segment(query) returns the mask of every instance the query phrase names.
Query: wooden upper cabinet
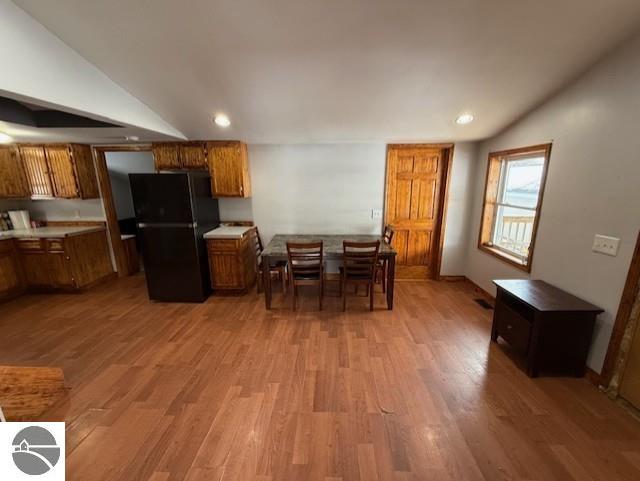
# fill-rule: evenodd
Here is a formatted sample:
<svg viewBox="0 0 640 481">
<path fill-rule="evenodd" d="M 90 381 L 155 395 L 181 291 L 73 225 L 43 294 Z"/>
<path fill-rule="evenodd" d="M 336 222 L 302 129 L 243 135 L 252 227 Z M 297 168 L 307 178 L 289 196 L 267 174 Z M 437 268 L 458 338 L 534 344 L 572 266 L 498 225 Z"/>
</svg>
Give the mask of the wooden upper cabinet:
<svg viewBox="0 0 640 481">
<path fill-rule="evenodd" d="M 82 199 L 100 198 L 100 194 L 98 184 L 91 147 L 89 145 L 77 144 L 71 144 L 71 151 L 74 163 L 79 192 Z"/>
<path fill-rule="evenodd" d="M 187 169 L 192 169 L 207 170 L 207 154 L 204 142 L 194 142 L 192 143 L 184 143 L 179 145 L 179 157 L 182 168 Z"/>
<path fill-rule="evenodd" d="M 46 146 L 45 151 L 49 169 L 53 190 L 54 197 L 63 198 L 80 198 L 80 193 L 71 154 L 71 148 L 67 145 L 60 146 Z"/>
<path fill-rule="evenodd" d="M 14 146 L 8 146 L 4 147 L 0 147 L 0 198 L 16 198 L 29 197 L 30 193 L 23 166 L 20 159 L 18 148 Z"/>
<path fill-rule="evenodd" d="M 155 143 L 151 145 L 154 158 L 155 166 L 157 170 L 172 170 L 181 169 L 180 152 L 179 143 Z"/>
<path fill-rule="evenodd" d="M 33 198 L 49 198 L 53 197 L 53 188 L 49 172 L 44 146 L 20 146 L 19 151 L 25 172 L 30 193 Z"/>
<path fill-rule="evenodd" d="M 251 188 L 249 172 L 247 148 L 246 144 L 236 141 L 229 141 L 227 142 L 208 142 L 207 147 L 213 197 L 251 197 Z"/>
<path fill-rule="evenodd" d="M 99 197 L 99 190 L 90 146 L 78 144 L 49 144 L 47 145 L 27 145 L 19 147 L 20 158 L 24 171 L 29 192 L 32 198 L 79 198 L 86 199 Z"/>
</svg>

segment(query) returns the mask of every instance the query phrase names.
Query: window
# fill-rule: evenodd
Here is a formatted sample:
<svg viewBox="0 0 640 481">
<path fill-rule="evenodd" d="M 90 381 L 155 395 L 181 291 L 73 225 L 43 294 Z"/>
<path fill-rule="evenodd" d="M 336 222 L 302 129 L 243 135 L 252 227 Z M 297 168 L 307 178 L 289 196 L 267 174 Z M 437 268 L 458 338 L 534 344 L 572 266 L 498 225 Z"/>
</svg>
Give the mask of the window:
<svg viewBox="0 0 640 481">
<path fill-rule="evenodd" d="M 479 240 L 479 248 L 506 261 L 525 271 L 530 271 L 541 204 L 550 152 L 552 144 L 547 144 L 526 148 L 490 153 L 486 181 L 483 212 Z"/>
</svg>

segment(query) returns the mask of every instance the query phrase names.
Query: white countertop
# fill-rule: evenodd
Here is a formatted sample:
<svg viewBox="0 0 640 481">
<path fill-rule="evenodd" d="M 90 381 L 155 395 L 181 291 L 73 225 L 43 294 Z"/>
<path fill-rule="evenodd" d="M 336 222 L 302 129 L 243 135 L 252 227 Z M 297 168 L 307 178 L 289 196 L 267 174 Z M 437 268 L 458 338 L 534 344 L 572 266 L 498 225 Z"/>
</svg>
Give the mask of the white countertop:
<svg viewBox="0 0 640 481">
<path fill-rule="evenodd" d="M 28 229 L 19 229 L 0 232 L 0 239 L 23 238 L 60 238 L 106 230 L 105 226 L 53 226 L 51 227 L 43 227 Z"/>
<path fill-rule="evenodd" d="M 255 227 L 252 226 L 222 226 L 205 233 L 203 237 L 206 239 L 238 239 L 240 238 L 249 231 Z"/>
</svg>

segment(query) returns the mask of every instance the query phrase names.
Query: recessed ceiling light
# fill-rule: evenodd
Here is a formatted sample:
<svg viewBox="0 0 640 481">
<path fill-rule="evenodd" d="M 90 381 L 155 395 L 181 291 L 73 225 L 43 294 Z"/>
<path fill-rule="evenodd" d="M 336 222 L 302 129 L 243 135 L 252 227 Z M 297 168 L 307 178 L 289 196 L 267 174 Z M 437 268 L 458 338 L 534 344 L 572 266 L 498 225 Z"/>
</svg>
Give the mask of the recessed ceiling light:
<svg viewBox="0 0 640 481">
<path fill-rule="evenodd" d="M 5 144 L 10 143 L 13 141 L 12 137 L 7 134 L 3 132 L 0 132 L 0 144 Z"/>
<path fill-rule="evenodd" d="M 223 114 L 217 114 L 214 118 L 214 120 L 215 124 L 219 126 L 224 128 L 229 127 L 231 122 L 227 115 Z"/>
<path fill-rule="evenodd" d="M 132 141 L 137 141 L 139 140 L 139 136 L 138 136 L 132 135 L 134 136 L 125 136 L 125 140 Z"/>
<path fill-rule="evenodd" d="M 456 123 L 462 125 L 470 123 L 474 120 L 474 116 L 471 114 L 462 114 L 456 118 Z"/>
</svg>

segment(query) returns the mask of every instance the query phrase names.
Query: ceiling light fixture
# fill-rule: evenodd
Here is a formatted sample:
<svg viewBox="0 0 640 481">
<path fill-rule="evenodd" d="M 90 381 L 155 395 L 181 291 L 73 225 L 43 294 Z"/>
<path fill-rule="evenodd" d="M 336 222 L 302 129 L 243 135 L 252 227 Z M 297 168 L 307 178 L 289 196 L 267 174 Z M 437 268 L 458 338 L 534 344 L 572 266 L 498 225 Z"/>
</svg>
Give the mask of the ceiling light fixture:
<svg viewBox="0 0 640 481">
<path fill-rule="evenodd" d="M 12 137 L 7 134 L 3 132 L 0 132 L 0 144 L 5 144 L 10 143 L 13 141 Z"/>
<path fill-rule="evenodd" d="M 463 115 L 459 115 L 456 119 L 456 123 L 462 125 L 471 123 L 474 119 L 474 116 L 471 114 L 461 114 Z"/>
<path fill-rule="evenodd" d="M 217 114 L 214 118 L 214 120 L 215 124 L 219 126 L 224 128 L 229 127 L 231 123 L 230 120 L 227 115 L 223 114 Z"/>
<path fill-rule="evenodd" d="M 125 136 L 125 140 L 132 141 L 137 141 L 139 140 L 139 136 L 132 135 L 130 136 Z"/>
</svg>

